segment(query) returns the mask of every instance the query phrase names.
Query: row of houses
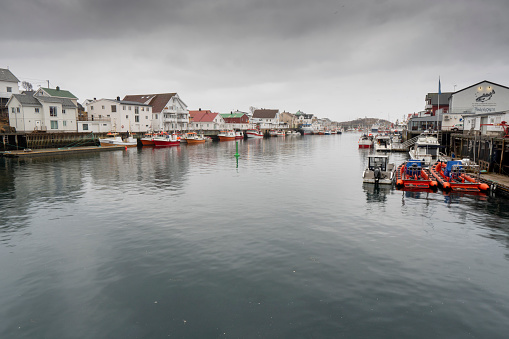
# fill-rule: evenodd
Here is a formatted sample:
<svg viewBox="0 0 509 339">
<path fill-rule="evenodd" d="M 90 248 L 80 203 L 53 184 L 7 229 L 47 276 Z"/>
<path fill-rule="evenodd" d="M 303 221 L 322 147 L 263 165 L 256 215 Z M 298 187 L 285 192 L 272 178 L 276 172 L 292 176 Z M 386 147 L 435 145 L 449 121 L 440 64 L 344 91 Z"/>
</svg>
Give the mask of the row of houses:
<svg viewBox="0 0 509 339">
<path fill-rule="evenodd" d="M 425 110 L 418 113 L 409 115 L 407 122 L 407 128 L 410 133 L 420 133 L 425 130 L 432 130 L 451 131 L 467 133 L 475 133 L 483 135 L 501 136 L 506 134 L 506 123 L 509 123 L 509 87 L 485 80 L 454 92 L 434 93 L 428 93 L 425 98 Z"/>
<path fill-rule="evenodd" d="M 114 99 L 86 99 L 81 106 L 78 102 L 78 98 L 69 91 L 58 88 L 40 88 L 36 90 L 19 91 L 19 79 L 7 69 L 0 69 L 0 113 L 9 120 L 9 125 L 18 132 L 31 132 L 35 131 L 50 132 L 129 132 L 144 133 L 148 132 L 202 130 L 238 129 L 243 130 L 254 128 L 266 129 L 297 128 L 307 124 L 317 130 L 334 128 L 338 125 L 328 119 L 319 119 L 312 114 L 307 114 L 299 111 L 295 113 L 285 112 L 278 109 L 253 109 L 249 112 L 237 111 L 223 114 L 201 109 L 189 110 L 187 105 L 177 93 L 142 94 L 128 95 Z"/>
</svg>

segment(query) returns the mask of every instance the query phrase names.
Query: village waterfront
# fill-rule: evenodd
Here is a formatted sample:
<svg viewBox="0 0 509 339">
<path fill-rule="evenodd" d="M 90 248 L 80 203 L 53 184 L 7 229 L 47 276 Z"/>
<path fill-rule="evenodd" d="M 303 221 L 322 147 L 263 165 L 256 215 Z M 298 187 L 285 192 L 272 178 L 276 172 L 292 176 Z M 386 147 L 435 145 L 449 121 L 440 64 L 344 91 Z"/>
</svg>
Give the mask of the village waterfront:
<svg viewBox="0 0 509 339">
<path fill-rule="evenodd" d="M 339 338 L 506 338 L 509 331 L 509 200 L 495 196 L 408 192 L 362 184 L 361 175 L 370 151 L 357 149 L 358 132 L 340 135 L 240 140 L 238 165 L 235 156 L 235 142 L 216 142 L 167 148 L 134 148 L 118 151 L 26 159 L 0 159 L 0 338 L 12 338 Z M 390 154 L 392 162 L 399 164 L 408 158 L 406 153 Z"/>
</svg>

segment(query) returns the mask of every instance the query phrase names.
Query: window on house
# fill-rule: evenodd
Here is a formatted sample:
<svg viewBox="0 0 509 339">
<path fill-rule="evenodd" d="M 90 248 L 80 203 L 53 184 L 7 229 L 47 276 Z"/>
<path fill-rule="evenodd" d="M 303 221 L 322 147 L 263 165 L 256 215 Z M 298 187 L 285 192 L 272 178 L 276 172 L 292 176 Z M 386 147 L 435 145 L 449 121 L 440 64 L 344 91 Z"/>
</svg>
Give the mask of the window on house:
<svg viewBox="0 0 509 339">
<path fill-rule="evenodd" d="M 135 122 L 139 122 L 139 116 L 135 116 Z"/>
<path fill-rule="evenodd" d="M 58 129 L 58 121 L 50 121 L 50 128 L 53 129 Z"/>
<path fill-rule="evenodd" d="M 130 116 L 126 115 L 126 119 L 130 118 L 128 117 Z"/>
<path fill-rule="evenodd" d="M 150 107 L 146 107 L 148 108 L 145 110 L 150 111 Z"/>
<path fill-rule="evenodd" d="M 66 113 L 65 109 L 62 109 L 62 113 L 65 114 Z"/>
<path fill-rule="evenodd" d="M 88 124 L 83 124 L 83 128 L 84 132 L 86 129 L 87 131 L 89 127 Z"/>
<path fill-rule="evenodd" d="M 128 110 L 132 110 L 132 107 L 130 106 L 128 106 Z"/>
<path fill-rule="evenodd" d="M 90 106 L 90 109 L 93 110 L 94 109 L 93 106 Z"/>
<path fill-rule="evenodd" d="M 55 106 L 50 106 L 49 108 L 50 112 L 50 116 L 52 116 L 56 117 L 57 115 L 57 107 Z"/>
<path fill-rule="evenodd" d="M 149 120 L 148 119 L 148 115 L 145 115 L 145 119 Z"/>
<path fill-rule="evenodd" d="M 126 106 L 124 104 L 123 109 L 124 110 L 126 110 Z"/>
<path fill-rule="evenodd" d="M 106 106 L 102 105 L 102 109 L 105 109 L 105 107 Z"/>
<path fill-rule="evenodd" d="M 12 113 L 16 113 L 16 111 L 15 107 L 12 107 L 11 110 Z"/>
<path fill-rule="evenodd" d="M 158 114 L 156 114 L 155 117 L 155 119 L 158 119 Z"/>
<path fill-rule="evenodd" d="M 7 87 L 7 92 L 10 92 L 8 93 L 12 92 L 12 87 Z"/>
<path fill-rule="evenodd" d="M 144 111 L 144 107 L 143 106 L 141 110 Z"/>
<path fill-rule="evenodd" d="M 135 114 L 139 114 L 139 107 L 135 107 Z"/>
<path fill-rule="evenodd" d="M 16 109 L 18 114 L 19 112 L 20 114 L 20 107 L 18 107 Z"/>
<path fill-rule="evenodd" d="M 111 105 L 111 112 L 116 112 L 116 105 Z"/>
<path fill-rule="evenodd" d="M 64 126 L 62 127 L 66 127 L 67 125 L 67 121 L 64 120 L 62 125 Z"/>
<path fill-rule="evenodd" d="M 39 113 L 39 108 L 35 108 L 35 113 Z"/>
</svg>

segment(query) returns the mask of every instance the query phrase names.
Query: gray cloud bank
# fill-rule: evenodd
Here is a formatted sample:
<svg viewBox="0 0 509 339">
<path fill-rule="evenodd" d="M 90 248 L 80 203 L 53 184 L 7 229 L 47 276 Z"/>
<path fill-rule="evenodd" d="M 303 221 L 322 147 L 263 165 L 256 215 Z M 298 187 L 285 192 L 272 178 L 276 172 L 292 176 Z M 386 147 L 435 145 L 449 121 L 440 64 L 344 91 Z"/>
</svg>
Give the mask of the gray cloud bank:
<svg viewBox="0 0 509 339">
<path fill-rule="evenodd" d="M 19 1 L 4 3 L 0 12 L 0 27 L 10 33 L 2 36 L 3 44 L 9 46 L 9 56 L 0 60 L 0 67 L 10 66 L 13 71 L 27 77 L 48 78 L 74 91 L 81 99 L 147 92 L 178 91 L 190 106 L 222 111 L 245 109 L 251 105 L 293 110 L 299 109 L 338 119 L 366 115 L 398 116 L 422 109 L 424 94 L 436 90 L 437 77 L 441 74 L 446 86 L 467 86 L 484 78 L 507 85 L 509 70 L 504 58 L 509 46 L 509 23 L 505 18 L 509 5 L 506 1 L 370 1 L 291 1 L 203 0 L 173 1 L 153 0 L 143 1 L 121 0 Z"/>
</svg>

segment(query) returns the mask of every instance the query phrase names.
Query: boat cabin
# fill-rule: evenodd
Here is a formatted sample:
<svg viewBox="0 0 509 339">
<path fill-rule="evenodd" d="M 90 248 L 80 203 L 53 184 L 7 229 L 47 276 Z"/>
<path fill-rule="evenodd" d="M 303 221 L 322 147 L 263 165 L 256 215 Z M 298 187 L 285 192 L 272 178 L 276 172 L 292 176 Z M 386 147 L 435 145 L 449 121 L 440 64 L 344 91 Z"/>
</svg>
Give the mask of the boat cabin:
<svg viewBox="0 0 509 339">
<path fill-rule="evenodd" d="M 389 157 L 385 155 L 369 155 L 368 158 L 368 169 L 372 171 L 376 168 L 378 168 L 382 171 L 387 171 L 387 166 L 389 159 Z"/>
</svg>

